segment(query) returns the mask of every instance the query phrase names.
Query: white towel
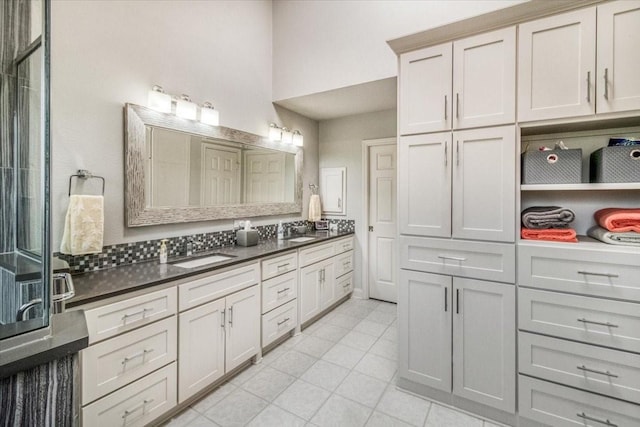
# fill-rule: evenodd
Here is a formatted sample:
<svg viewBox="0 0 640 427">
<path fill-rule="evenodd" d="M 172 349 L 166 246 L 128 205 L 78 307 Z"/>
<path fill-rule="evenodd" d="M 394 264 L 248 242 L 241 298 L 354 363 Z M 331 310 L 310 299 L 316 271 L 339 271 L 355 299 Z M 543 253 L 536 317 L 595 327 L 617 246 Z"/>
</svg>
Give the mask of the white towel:
<svg viewBox="0 0 640 427">
<path fill-rule="evenodd" d="M 62 254 L 78 255 L 98 253 L 102 251 L 103 243 L 104 211 L 104 197 L 91 195 L 71 195 L 65 221 L 65 225 L 60 250 Z"/>
<path fill-rule="evenodd" d="M 321 218 L 322 209 L 321 208 L 320 196 L 315 194 L 311 195 L 309 205 L 309 221 L 314 222 L 319 221 Z"/>
</svg>

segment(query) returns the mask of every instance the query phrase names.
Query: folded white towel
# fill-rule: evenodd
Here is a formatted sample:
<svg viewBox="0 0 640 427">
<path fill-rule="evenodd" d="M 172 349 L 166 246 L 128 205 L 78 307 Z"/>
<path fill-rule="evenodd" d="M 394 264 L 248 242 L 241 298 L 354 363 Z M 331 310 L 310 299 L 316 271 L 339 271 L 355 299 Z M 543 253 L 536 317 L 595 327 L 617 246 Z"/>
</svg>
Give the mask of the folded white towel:
<svg viewBox="0 0 640 427">
<path fill-rule="evenodd" d="M 101 252 L 103 247 L 104 207 L 104 196 L 82 195 L 71 195 L 65 221 L 65 225 L 60 250 L 62 254 L 79 255 L 97 253 Z"/>
<path fill-rule="evenodd" d="M 321 208 L 320 196 L 315 194 L 311 195 L 309 205 L 309 221 L 314 222 L 319 221 L 321 218 L 322 209 Z"/>
<path fill-rule="evenodd" d="M 611 232 L 597 225 L 590 228 L 587 232 L 589 236 L 608 244 L 630 246 L 640 246 L 640 233 L 632 231 L 624 232 Z"/>
</svg>

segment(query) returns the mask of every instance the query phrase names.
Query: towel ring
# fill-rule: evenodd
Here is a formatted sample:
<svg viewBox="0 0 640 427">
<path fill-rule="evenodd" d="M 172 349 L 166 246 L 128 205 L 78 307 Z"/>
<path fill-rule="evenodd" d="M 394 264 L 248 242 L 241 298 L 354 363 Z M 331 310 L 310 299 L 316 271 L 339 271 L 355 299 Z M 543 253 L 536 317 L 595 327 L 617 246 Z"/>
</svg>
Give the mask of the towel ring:
<svg viewBox="0 0 640 427">
<path fill-rule="evenodd" d="M 104 195 L 105 185 L 105 178 L 101 176 L 97 176 L 93 175 L 90 171 L 81 169 L 77 171 L 77 173 L 70 176 L 69 181 L 69 189 L 68 193 L 70 197 L 71 195 L 72 181 L 74 177 L 85 180 L 90 179 L 98 179 L 102 180 L 102 195 Z"/>
</svg>

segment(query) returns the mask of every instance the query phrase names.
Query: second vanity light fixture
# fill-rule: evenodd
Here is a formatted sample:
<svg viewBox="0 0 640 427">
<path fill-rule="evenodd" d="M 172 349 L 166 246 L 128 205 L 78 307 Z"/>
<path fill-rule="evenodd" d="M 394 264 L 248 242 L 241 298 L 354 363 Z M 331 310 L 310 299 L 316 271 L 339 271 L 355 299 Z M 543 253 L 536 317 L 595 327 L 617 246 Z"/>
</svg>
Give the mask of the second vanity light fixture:
<svg viewBox="0 0 640 427">
<path fill-rule="evenodd" d="M 162 86 L 154 85 L 148 96 L 148 107 L 157 111 L 165 113 L 172 113 L 172 102 L 176 103 L 175 115 L 182 118 L 190 120 L 197 120 L 198 112 L 198 105 L 191 100 L 189 96 L 184 94 L 177 98 L 173 99 L 169 94 L 165 93 Z M 205 102 L 200 109 L 200 122 L 208 125 L 219 126 L 219 113 L 210 102 Z"/>
<path fill-rule="evenodd" d="M 270 123 L 269 134 L 269 140 L 276 142 L 281 142 L 285 144 L 291 144 L 299 147 L 303 147 L 303 136 L 299 130 L 290 130 L 285 127 L 280 128 L 274 123 Z"/>
</svg>

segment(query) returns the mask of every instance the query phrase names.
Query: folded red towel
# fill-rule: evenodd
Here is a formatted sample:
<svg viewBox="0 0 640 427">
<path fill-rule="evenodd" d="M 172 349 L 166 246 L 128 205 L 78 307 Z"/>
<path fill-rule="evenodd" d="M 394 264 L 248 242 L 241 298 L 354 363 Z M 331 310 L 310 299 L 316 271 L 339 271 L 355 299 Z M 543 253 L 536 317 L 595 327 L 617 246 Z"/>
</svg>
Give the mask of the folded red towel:
<svg viewBox="0 0 640 427">
<path fill-rule="evenodd" d="M 616 208 L 607 208 L 596 211 L 594 215 L 596 222 L 602 227 L 612 232 L 626 232 L 631 231 L 640 232 L 640 209 Z"/>
<path fill-rule="evenodd" d="M 533 229 L 521 228 L 521 236 L 523 239 L 532 240 L 554 241 L 565 242 L 570 242 L 577 243 L 576 231 L 573 229 Z"/>
</svg>

